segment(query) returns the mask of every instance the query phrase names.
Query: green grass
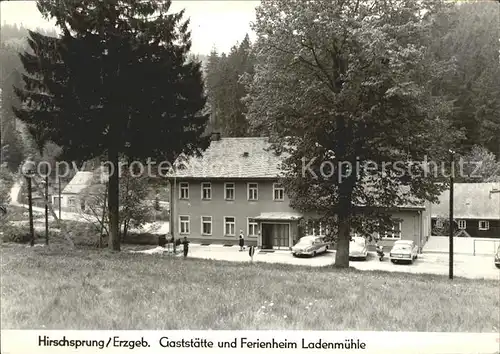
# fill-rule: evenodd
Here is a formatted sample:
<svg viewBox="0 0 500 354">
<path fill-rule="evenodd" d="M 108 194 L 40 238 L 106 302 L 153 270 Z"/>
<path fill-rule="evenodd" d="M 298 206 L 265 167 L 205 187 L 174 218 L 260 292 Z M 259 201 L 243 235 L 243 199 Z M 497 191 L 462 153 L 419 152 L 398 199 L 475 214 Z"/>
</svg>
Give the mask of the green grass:
<svg viewBox="0 0 500 354">
<path fill-rule="evenodd" d="M 101 250 L 83 250 L 67 251 L 54 246 L 48 249 L 6 244 L 2 247 L 1 274 L 1 294 L 2 328 L 11 329 L 157 329 L 261 329 L 421 331 L 498 332 L 499 310 L 498 281 L 456 279 L 450 282 L 446 277 L 319 268 L 311 268 L 273 264 L 247 264 L 123 253 L 115 254 Z"/>
</svg>

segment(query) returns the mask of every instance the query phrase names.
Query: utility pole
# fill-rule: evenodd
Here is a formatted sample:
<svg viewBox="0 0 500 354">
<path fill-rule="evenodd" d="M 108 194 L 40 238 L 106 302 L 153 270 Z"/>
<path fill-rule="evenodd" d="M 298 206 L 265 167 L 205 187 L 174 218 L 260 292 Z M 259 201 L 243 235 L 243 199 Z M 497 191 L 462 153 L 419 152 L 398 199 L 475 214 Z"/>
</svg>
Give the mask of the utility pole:
<svg viewBox="0 0 500 354">
<path fill-rule="evenodd" d="M 27 182 L 28 196 L 29 217 L 30 239 L 30 244 L 33 248 L 35 241 L 35 237 L 33 221 L 32 195 L 32 178 L 35 172 L 35 168 L 34 163 L 31 159 L 29 156 L 25 162 L 22 167 L 22 172 L 25 177 Z"/>
<path fill-rule="evenodd" d="M 61 195 L 62 191 L 61 190 L 61 178 L 62 177 L 58 176 L 58 186 L 59 208 L 59 220 L 61 220 L 61 206 L 62 202 Z"/>
<path fill-rule="evenodd" d="M 173 196 L 173 200 L 170 201 L 170 206 L 172 210 L 172 217 L 170 221 L 171 226 L 172 230 L 172 234 L 175 241 L 176 235 L 176 225 L 177 227 L 176 217 L 175 212 L 176 214 L 176 203 L 178 190 L 177 192 L 177 186 L 176 175 L 174 175 L 174 179 Z M 176 173 L 175 169 L 173 173 Z M 174 249 L 175 251 L 175 246 Z"/>
<path fill-rule="evenodd" d="M 99 248 L 102 248 L 103 246 L 102 237 L 103 239 L 104 225 L 106 213 L 107 198 L 108 192 L 108 185 L 106 181 L 105 187 L 104 200 L 103 205 L 103 209 L 101 223 L 101 231 L 99 237 Z"/>
<path fill-rule="evenodd" d="M 49 210 L 48 206 L 49 200 L 49 180 L 48 173 L 46 173 L 45 180 L 45 202 L 46 200 L 45 207 L 45 243 L 48 247 L 49 243 L 49 223 L 48 218 Z"/>
<path fill-rule="evenodd" d="M 48 241 L 49 235 L 49 225 L 48 216 L 49 212 L 48 201 L 49 203 L 48 194 L 48 176 L 45 176 L 44 180 L 40 183 L 43 187 L 44 190 L 43 193 L 45 204 L 45 244 L 48 245 L 49 243 L 49 239 Z"/>
<path fill-rule="evenodd" d="M 32 181 L 31 176 L 28 176 L 27 179 L 28 194 L 29 212 L 29 218 L 30 238 L 30 244 L 33 248 L 35 241 L 34 227 L 33 220 L 32 197 Z"/>
<path fill-rule="evenodd" d="M 450 149 L 450 161 L 451 165 L 450 178 L 450 185 L 449 208 L 449 279 L 453 279 L 453 264 L 454 242 L 453 238 L 454 234 L 454 217 L 453 213 L 454 205 L 454 156 L 455 152 Z"/>
<path fill-rule="evenodd" d="M 174 255 L 176 251 L 176 247 L 175 243 L 176 241 L 175 234 L 175 229 L 176 225 L 175 220 L 175 208 L 176 192 L 177 194 L 176 187 L 176 177 L 175 172 L 176 174 L 175 167 L 173 169 L 174 176 L 173 177 L 173 182 L 171 178 L 169 181 L 170 195 L 169 206 L 170 210 L 169 221 L 169 229 L 171 236 L 173 250 Z"/>
</svg>

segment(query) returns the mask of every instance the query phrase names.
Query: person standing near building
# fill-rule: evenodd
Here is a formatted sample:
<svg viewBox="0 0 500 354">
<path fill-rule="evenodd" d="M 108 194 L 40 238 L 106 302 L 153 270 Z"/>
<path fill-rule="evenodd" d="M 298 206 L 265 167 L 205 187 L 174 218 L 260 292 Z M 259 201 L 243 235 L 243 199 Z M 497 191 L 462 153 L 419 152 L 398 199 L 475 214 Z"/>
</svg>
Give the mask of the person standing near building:
<svg viewBox="0 0 500 354">
<path fill-rule="evenodd" d="M 240 230 L 239 241 L 240 251 L 243 251 L 244 249 L 244 235 L 242 230 Z"/>
<path fill-rule="evenodd" d="M 189 242 L 186 236 L 185 236 L 183 241 L 182 242 L 183 246 L 183 250 L 184 258 L 186 258 L 188 253 L 189 247 L 190 240 Z"/>
</svg>

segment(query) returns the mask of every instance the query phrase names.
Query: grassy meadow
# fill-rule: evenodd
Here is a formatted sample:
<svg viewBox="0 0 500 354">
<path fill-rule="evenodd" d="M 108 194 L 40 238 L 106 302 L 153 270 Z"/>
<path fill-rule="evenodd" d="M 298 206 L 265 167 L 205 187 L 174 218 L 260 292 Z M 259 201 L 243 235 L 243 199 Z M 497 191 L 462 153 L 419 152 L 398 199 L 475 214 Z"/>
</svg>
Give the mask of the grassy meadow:
<svg viewBox="0 0 500 354">
<path fill-rule="evenodd" d="M 218 330 L 259 329 L 418 331 L 498 332 L 500 299 L 497 281 L 457 279 L 451 281 L 441 276 L 356 271 L 352 269 L 314 268 L 274 264 L 233 263 L 168 256 L 121 253 L 90 249 L 66 250 L 59 246 L 29 248 L 24 245 L 3 243 L 1 259 L 1 324 L 4 329 L 112 329 L 118 330 L 143 329 L 157 330 L 164 329 Z"/>
</svg>

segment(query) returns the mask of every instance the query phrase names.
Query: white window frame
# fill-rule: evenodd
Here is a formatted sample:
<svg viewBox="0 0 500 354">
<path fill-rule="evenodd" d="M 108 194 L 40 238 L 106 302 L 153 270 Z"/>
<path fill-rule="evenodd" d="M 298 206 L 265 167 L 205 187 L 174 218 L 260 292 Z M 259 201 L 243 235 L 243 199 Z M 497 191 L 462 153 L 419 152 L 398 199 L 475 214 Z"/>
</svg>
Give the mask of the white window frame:
<svg viewBox="0 0 500 354">
<path fill-rule="evenodd" d="M 201 235 L 206 236 L 211 236 L 213 233 L 213 220 L 212 216 L 201 216 L 200 223 L 201 221 Z M 208 224 L 209 222 L 210 226 L 210 233 L 205 233 L 204 230 L 204 224 Z M 205 221 L 204 218 L 209 218 L 209 221 Z"/>
<path fill-rule="evenodd" d="M 399 240 L 401 239 L 402 229 L 402 222 L 400 221 L 395 223 L 396 224 L 398 224 L 399 231 L 399 235 L 396 235 L 395 228 L 395 227 L 393 224 L 392 231 L 393 232 L 387 231 L 382 235 L 379 232 L 378 234 L 379 238 L 383 240 Z"/>
<path fill-rule="evenodd" d="M 256 201 L 258 200 L 259 188 L 258 183 L 254 182 L 250 182 L 248 183 L 247 184 L 247 200 L 250 201 Z M 251 190 L 255 190 L 255 199 L 250 199 L 250 192 Z M 251 188 L 251 184 L 253 187 L 253 185 L 256 186 Z"/>
<path fill-rule="evenodd" d="M 308 235 L 321 237 L 325 237 L 326 235 L 327 227 L 323 228 L 322 223 L 323 222 L 318 222 L 313 220 L 311 221 L 307 221 L 305 227 L 305 234 Z M 309 229 L 310 225 L 309 224 L 313 225 L 312 226 L 312 233 L 309 233 Z M 319 224 L 318 231 L 316 231 L 316 225 Z"/>
<path fill-rule="evenodd" d="M 69 197 L 68 200 L 68 207 L 76 207 L 77 202 L 75 197 Z"/>
<path fill-rule="evenodd" d="M 180 182 L 179 185 L 179 199 L 182 200 L 189 200 L 189 191 L 190 191 L 188 182 Z M 186 196 L 183 196 L 183 190 L 186 194 Z"/>
<path fill-rule="evenodd" d="M 466 220 L 458 220 L 457 223 L 458 229 L 460 230 L 464 230 L 468 227 L 467 226 Z"/>
<path fill-rule="evenodd" d="M 190 216 L 188 215 L 179 215 L 179 233 L 182 235 L 189 235 L 190 233 Z M 184 230 L 183 232 L 183 224 L 186 225 L 187 225 L 187 230 Z M 183 218 L 185 218 L 188 220 L 183 220 Z"/>
<path fill-rule="evenodd" d="M 273 200 L 276 201 L 284 201 L 285 192 L 284 191 L 284 187 L 279 183 L 273 183 Z M 276 198 L 276 192 L 279 191 L 281 192 L 281 198 Z"/>
<path fill-rule="evenodd" d="M 321 222 L 319 222 L 318 236 L 324 237 L 326 236 L 325 231 L 325 229 L 323 227 Z"/>
<path fill-rule="evenodd" d="M 211 200 L 212 198 L 212 187 L 211 182 L 202 182 L 201 185 L 201 199 L 204 200 Z M 205 198 L 205 191 L 208 191 L 208 198 Z"/>
<path fill-rule="evenodd" d="M 224 236 L 236 236 L 236 218 L 233 216 L 225 216 L 223 217 L 224 225 Z M 233 233 L 227 233 L 227 225 L 231 225 L 232 224 L 233 226 Z M 232 222 L 228 222 L 227 220 L 228 218 L 232 218 L 233 220 Z"/>
<path fill-rule="evenodd" d="M 489 222 L 489 221 L 484 220 L 480 220 L 478 224 L 478 229 L 481 231 L 486 231 L 490 229 Z M 484 225 L 482 228 L 481 225 L 483 222 L 484 224 Z"/>
<path fill-rule="evenodd" d="M 441 219 L 437 219 L 435 225 L 435 227 L 439 228 L 443 228 L 444 224 L 443 220 Z"/>
<path fill-rule="evenodd" d="M 314 235 L 314 222 L 310 220 L 306 220 L 305 225 L 305 235 Z M 312 225 L 312 234 L 309 233 L 309 229 Z"/>
<path fill-rule="evenodd" d="M 227 182 L 225 183 L 224 184 L 224 199 L 228 201 L 234 201 L 235 199 L 236 188 L 236 184 L 233 182 Z M 233 196 L 232 198 L 228 198 L 227 195 L 227 190 L 232 190 L 233 194 Z M 232 185 L 232 187 L 229 187 L 229 185 Z"/>
<path fill-rule="evenodd" d="M 258 237 L 259 230 L 259 226 L 258 222 L 249 218 L 247 218 L 247 233 L 248 237 Z M 250 226 L 253 225 L 255 229 L 255 234 L 251 234 L 250 231 Z"/>
</svg>

